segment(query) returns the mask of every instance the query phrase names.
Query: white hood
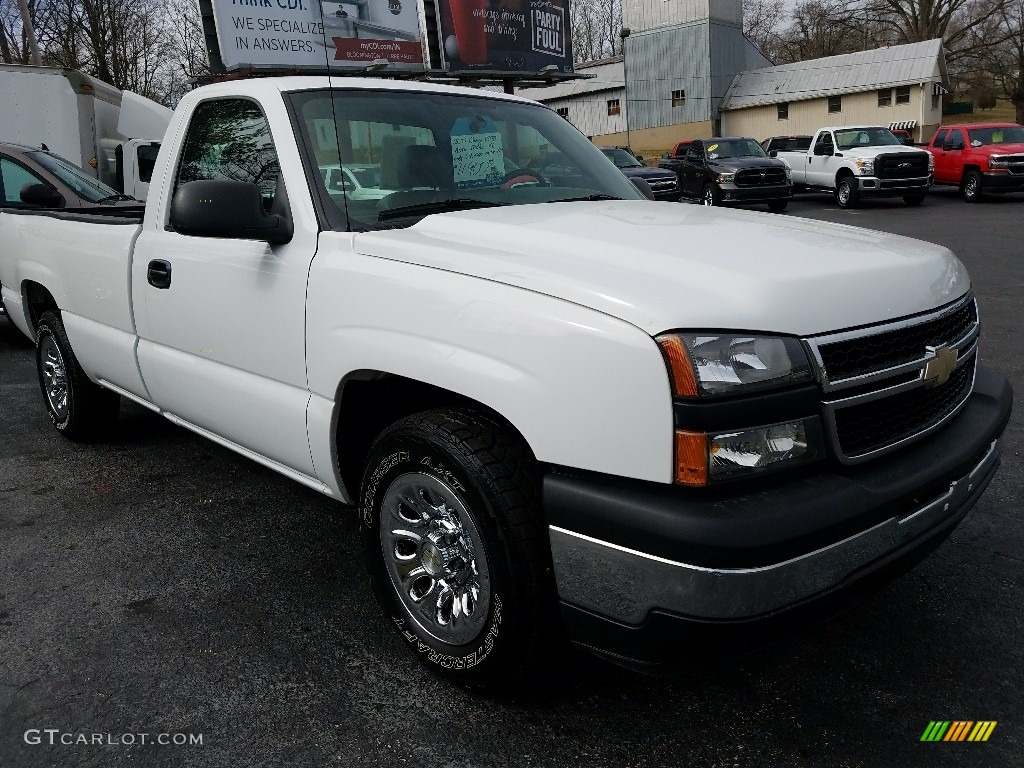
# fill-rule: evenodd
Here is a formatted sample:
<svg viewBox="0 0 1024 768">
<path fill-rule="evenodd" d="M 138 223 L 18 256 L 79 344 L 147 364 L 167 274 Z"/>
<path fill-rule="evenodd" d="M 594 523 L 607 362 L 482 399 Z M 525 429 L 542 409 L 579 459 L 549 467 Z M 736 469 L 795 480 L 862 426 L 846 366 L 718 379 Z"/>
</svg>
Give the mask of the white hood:
<svg viewBox="0 0 1024 768">
<path fill-rule="evenodd" d="M 970 288 L 966 269 L 946 248 L 899 236 L 786 216 L 644 201 L 612 201 L 546 204 L 483 209 L 428 216 L 411 228 L 356 234 L 354 245 L 358 253 L 440 269 L 515 286 L 586 306 L 636 325 L 653 335 L 669 329 L 730 329 L 809 335 L 870 324 L 933 309 L 962 295 Z"/>
</svg>

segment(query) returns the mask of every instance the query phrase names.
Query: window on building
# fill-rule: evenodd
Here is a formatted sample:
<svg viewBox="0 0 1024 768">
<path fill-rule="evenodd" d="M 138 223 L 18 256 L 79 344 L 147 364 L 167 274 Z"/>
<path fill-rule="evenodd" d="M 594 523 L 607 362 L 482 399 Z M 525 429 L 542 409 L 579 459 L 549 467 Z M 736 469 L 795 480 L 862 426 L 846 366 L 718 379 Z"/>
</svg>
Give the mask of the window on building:
<svg viewBox="0 0 1024 768">
<path fill-rule="evenodd" d="M 933 94 L 931 97 L 931 110 L 936 111 L 940 109 L 940 94 Z"/>
<path fill-rule="evenodd" d="M 789 103 L 781 103 L 777 105 L 777 118 L 780 120 L 787 120 L 789 115 Z"/>
<path fill-rule="evenodd" d="M 878 97 L 878 107 L 888 107 L 892 105 L 892 89 L 881 89 L 877 91 Z"/>
<path fill-rule="evenodd" d="M 672 97 L 672 107 L 680 107 L 684 106 L 686 101 L 685 90 L 673 90 L 671 95 Z"/>
<path fill-rule="evenodd" d="M 607 113 L 609 116 L 620 115 L 620 101 L 617 99 L 607 100 Z"/>
<path fill-rule="evenodd" d="M 896 89 L 896 99 L 895 97 L 896 104 L 910 104 L 910 86 L 902 86 L 897 88 Z"/>
<path fill-rule="evenodd" d="M 568 107 L 561 107 L 556 109 L 556 113 L 564 119 L 568 120 L 568 114 L 569 112 Z"/>
<path fill-rule="evenodd" d="M 842 96 L 831 96 L 827 98 L 828 112 L 831 113 L 838 113 L 842 111 Z"/>
</svg>

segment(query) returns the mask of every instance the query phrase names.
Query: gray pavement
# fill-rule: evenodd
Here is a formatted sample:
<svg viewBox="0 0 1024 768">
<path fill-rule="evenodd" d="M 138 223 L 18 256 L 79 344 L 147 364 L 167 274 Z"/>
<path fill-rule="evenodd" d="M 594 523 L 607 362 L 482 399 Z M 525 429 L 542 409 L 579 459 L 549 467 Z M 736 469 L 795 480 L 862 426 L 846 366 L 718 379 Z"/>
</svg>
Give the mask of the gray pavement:
<svg viewBox="0 0 1024 768">
<path fill-rule="evenodd" d="M 945 544 L 915 570 L 825 626 L 735 664 L 670 680 L 645 678 L 583 656 L 571 657 L 553 677 L 537 680 L 535 697 L 487 699 L 436 681 L 400 648 L 369 593 L 352 511 L 132 405 L 124 405 L 116 431 L 102 444 L 82 446 L 65 441 L 49 426 L 36 382 L 31 345 L 0 317 L 0 766 L 428 766 L 432 768 L 694 766 L 713 768 L 781 767 L 1024 766 L 1024 621 L 1021 408 L 1005 433 L 1003 466 L 981 502 Z M 937 191 L 917 210 L 889 200 L 842 212 L 826 196 L 800 196 L 787 213 L 922 237 L 951 247 L 969 267 L 980 302 L 983 327 L 982 358 L 1011 377 L 1018 396 L 1024 393 L 1024 345 L 1019 318 L 1024 195 L 968 207 L 950 191 Z M 998 720 L 988 743 L 920 743 L 930 720 Z M 25 731 L 38 731 L 39 744 L 26 744 Z"/>
</svg>

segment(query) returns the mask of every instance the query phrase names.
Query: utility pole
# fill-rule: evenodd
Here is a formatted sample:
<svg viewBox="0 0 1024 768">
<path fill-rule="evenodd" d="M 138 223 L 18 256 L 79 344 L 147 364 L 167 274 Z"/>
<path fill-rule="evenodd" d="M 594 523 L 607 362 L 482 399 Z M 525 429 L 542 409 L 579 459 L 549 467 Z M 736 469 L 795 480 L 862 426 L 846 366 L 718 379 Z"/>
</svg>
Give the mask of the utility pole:
<svg viewBox="0 0 1024 768">
<path fill-rule="evenodd" d="M 34 29 L 26 0 L 18 0 L 19 8 L 27 41 L 31 50 L 32 58 L 32 63 L 38 66 L 42 64 Z"/>
<path fill-rule="evenodd" d="M 628 80 L 626 64 L 627 59 L 626 54 L 626 40 L 630 35 L 632 31 L 628 28 L 622 28 L 619 33 L 622 44 L 623 70 L 624 82 L 624 102 L 625 111 L 624 115 L 627 137 L 627 145 L 631 154 L 633 151 L 630 135 L 629 118 L 630 112 L 628 94 Z"/>
</svg>

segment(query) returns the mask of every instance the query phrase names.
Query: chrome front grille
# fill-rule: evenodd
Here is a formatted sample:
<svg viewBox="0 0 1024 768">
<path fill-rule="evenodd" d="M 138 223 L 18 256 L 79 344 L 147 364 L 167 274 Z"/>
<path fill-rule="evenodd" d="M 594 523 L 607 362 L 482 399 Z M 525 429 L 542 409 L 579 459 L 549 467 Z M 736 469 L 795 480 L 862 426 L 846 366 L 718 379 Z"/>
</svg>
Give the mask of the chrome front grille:
<svg viewBox="0 0 1024 768">
<path fill-rule="evenodd" d="M 806 339 L 824 392 L 823 411 L 834 451 L 843 463 L 855 463 L 882 454 L 933 431 L 959 411 L 972 391 L 980 326 L 974 297 L 968 296 L 935 312 L 858 330 Z"/>
</svg>

